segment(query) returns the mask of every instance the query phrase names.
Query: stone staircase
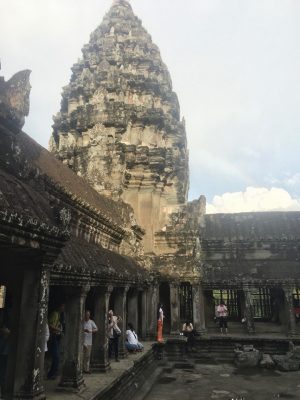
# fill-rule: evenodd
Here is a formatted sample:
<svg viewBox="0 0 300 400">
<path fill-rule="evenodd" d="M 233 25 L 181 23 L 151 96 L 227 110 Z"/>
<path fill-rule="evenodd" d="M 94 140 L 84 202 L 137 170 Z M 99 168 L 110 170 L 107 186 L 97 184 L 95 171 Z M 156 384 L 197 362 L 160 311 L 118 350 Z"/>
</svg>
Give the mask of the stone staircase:
<svg viewBox="0 0 300 400">
<path fill-rule="evenodd" d="M 178 363 L 192 361 L 196 363 L 205 363 L 209 364 L 222 363 L 231 363 L 234 359 L 234 350 L 237 343 L 244 345 L 254 345 L 255 348 L 267 354 L 284 354 L 288 351 L 289 339 L 278 339 L 272 338 L 268 339 L 264 338 L 248 337 L 232 337 L 223 335 L 225 337 L 203 338 L 197 338 L 194 349 L 189 351 L 186 348 L 186 340 L 182 338 L 169 338 L 165 346 L 165 356 L 168 361 L 176 362 Z M 292 341 L 299 346 L 300 340 L 298 339 Z"/>
</svg>

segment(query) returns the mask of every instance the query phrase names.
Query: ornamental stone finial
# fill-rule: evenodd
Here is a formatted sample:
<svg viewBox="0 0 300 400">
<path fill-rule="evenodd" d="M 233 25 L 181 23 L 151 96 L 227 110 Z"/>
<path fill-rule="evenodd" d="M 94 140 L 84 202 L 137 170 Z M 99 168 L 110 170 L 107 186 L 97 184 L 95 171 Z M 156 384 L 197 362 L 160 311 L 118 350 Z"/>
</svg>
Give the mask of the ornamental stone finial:
<svg viewBox="0 0 300 400">
<path fill-rule="evenodd" d="M 11 80 L 5 81 L 3 77 L 0 77 L 0 117 L 18 128 L 22 128 L 25 122 L 25 118 L 29 113 L 29 99 L 31 87 L 29 80 L 31 70 L 24 70 L 18 72 L 9 79 Z"/>
<path fill-rule="evenodd" d="M 125 3 L 129 3 L 130 5 L 130 0 L 113 0 L 113 5 L 116 4 L 123 3 L 121 2 Z"/>
</svg>

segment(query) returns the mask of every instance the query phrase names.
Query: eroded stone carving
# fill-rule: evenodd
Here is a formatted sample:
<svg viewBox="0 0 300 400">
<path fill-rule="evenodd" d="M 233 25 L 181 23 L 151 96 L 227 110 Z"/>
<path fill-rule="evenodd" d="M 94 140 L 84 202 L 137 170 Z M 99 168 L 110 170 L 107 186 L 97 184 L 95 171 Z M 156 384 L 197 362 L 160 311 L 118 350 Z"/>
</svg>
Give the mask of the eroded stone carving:
<svg viewBox="0 0 300 400">
<path fill-rule="evenodd" d="M 18 72 L 14 75 L 6 82 L 3 77 L 0 77 L 0 118 L 11 123 L 17 127 L 22 128 L 25 122 L 25 118 L 29 113 L 29 99 L 31 87 L 30 84 L 29 79 L 31 71 L 29 70 L 24 70 Z"/>
<path fill-rule="evenodd" d="M 140 20 L 135 16 L 129 3 L 123 0 L 115 2 L 101 24 L 91 35 L 90 42 L 82 48 L 83 56 L 72 68 L 73 73 L 70 82 L 63 90 L 61 109 L 54 119 L 53 133 L 49 148 L 61 160 L 89 182 L 97 191 L 115 199 L 121 198 L 133 207 L 138 224 L 146 230 L 145 247 L 146 251 L 153 251 L 154 233 L 162 229 L 167 222 L 170 214 L 177 212 L 187 202 L 188 179 L 188 155 L 184 122 L 180 121 L 180 111 L 177 96 L 173 91 L 169 73 L 161 58 L 159 50 L 143 27 Z"/>
</svg>

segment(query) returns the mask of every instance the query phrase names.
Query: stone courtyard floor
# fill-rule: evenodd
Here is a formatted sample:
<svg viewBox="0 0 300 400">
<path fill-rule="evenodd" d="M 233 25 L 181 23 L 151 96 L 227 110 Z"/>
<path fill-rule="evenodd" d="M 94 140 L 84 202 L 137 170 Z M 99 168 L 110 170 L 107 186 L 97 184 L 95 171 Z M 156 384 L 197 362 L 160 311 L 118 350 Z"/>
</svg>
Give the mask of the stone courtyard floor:
<svg viewBox="0 0 300 400">
<path fill-rule="evenodd" d="M 174 365 L 165 366 L 144 398 L 146 400 L 207 400 L 211 399 L 228 400 L 262 400 L 285 399 L 300 399 L 300 371 L 284 373 L 276 371 L 256 369 L 242 371 L 229 364 L 210 365 L 204 364 L 194 364 L 192 369 L 191 364 L 189 368 L 184 368 L 178 364 L 178 368 Z"/>
<path fill-rule="evenodd" d="M 117 363 L 114 361 L 111 362 L 111 370 L 106 373 L 93 373 L 90 375 L 84 374 L 84 378 L 86 387 L 84 390 L 79 393 L 69 393 L 65 391 L 60 391 L 58 388 L 58 381 L 52 381 L 46 380 L 45 382 L 46 398 L 52 400 L 62 400 L 66 399 L 71 400 L 87 400 L 93 398 L 102 391 L 112 384 L 127 370 L 133 366 L 134 362 L 140 358 L 148 351 L 150 351 L 152 344 L 151 342 L 143 342 L 144 347 L 144 351 L 141 353 L 132 354 L 128 355 L 125 359 L 121 359 L 119 363 Z"/>
</svg>

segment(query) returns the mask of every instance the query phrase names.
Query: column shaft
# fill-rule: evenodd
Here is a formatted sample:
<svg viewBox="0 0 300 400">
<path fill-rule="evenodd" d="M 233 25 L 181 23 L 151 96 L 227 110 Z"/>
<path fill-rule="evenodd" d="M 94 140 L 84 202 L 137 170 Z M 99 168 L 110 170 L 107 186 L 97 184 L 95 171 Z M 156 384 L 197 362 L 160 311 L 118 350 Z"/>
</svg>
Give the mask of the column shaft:
<svg viewBox="0 0 300 400">
<path fill-rule="evenodd" d="M 67 296 L 65 310 L 66 315 L 65 320 L 66 324 L 65 347 L 62 375 L 61 380 L 59 384 L 59 388 L 74 391 L 80 391 L 84 386 L 84 381 L 82 373 L 83 334 L 83 323 L 86 295 L 90 287 L 86 286 L 84 287 L 67 287 Z"/>
<path fill-rule="evenodd" d="M 94 320 L 98 328 L 98 332 L 94 336 L 93 340 L 92 355 L 92 369 L 96 371 L 102 372 L 106 372 L 111 369 L 109 360 L 108 355 L 108 319 L 107 315 L 109 304 L 109 300 L 113 287 L 109 286 L 110 287 L 102 287 L 96 288 L 95 293 Z"/>
<path fill-rule="evenodd" d="M 287 332 L 289 336 L 295 336 L 296 334 L 296 323 L 294 310 L 293 299 L 293 287 L 287 286 L 283 286 L 282 288 L 284 292 L 285 301 L 285 305 L 287 324 Z"/>
<path fill-rule="evenodd" d="M 180 313 L 179 288 L 179 284 L 175 283 L 171 283 L 170 286 L 170 295 L 171 315 L 171 334 L 177 334 L 181 331 L 180 324 Z"/>
<path fill-rule="evenodd" d="M 19 310 L 19 318 L 17 328 L 17 335 L 14 335 L 15 339 L 15 347 L 14 352 L 16 357 L 13 361 L 9 363 L 9 374 L 14 371 L 12 376 L 8 378 L 8 390 L 13 398 L 24 399 L 35 399 L 40 400 L 45 398 L 43 383 L 44 367 L 45 331 L 47 318 L 49 287 L 49 272 L 48 268 L 44 267 L 40 269 L 30 270 L 25 270 L 21 289 L 19 305 L 15 305 Z"/>
<path fill-rule="evenodd" d="M 245 306 L 244 315 L 246 319 L 246 324 L 247 330 L 249 334 L 253 334 L 255 333 L 254 314 L 253 305 L 253 301 L 251 291 L 249 287 L 244 285 L 243 289 L 245 300 Z"/>
<path fill-rule="evenodd" d="M 205 318 L 205 310 L 204 295 L 202 286 L 199 284 L 195 284 L 197 285 L 193 285 L 192 289 L 193 305 L 193 322 L 194 328 L 197 332 L 201 333 L 205 333 L 206 331 Z"/>
<path fill-rule="evenodd" d="M 133 324 L 135 330 L 138 331 L 138 291 L 136 290 L 132 290 L 134 291 L 129 291 L 127 298 L 127 322 Z"/>
<path fill-rule="evenodd" d="M 125 358 L 127 355 L 127 350 L 125 345 L 126 333 L 127 322 L 126 317 L 126 307 L 127 293 L 129 289 L 129 287 L 121 287 L 123 288 L 119 288 L 116 292 L 115 305 L 115 315 L 119 316 L 122 318 L 122 322 L 118 324 L 120 328 L 122 332 L 122 333 L 119 339 L 119 354 L 120 358 Z"/>
<path fill-rule="evenodd" d="M 141 293 L 140 295 L 140 299 L 141 303 L 140 308 L 141 313 L 139 314 L 141 331 L 139 334 L 142 339 L 145 339 L 147 335 L 148 310 L 147 303 L 147 299 L 148 289 L 144 289 Z"/>
<path fill-rule="evenodd" d="M 153 339 L 155 339 L 157 334 L 157 312 L 159 297 L 159 291 L 158 286 L 154 285 L 156 286 L 152 286 L 148 289 L 147 296 L 147 326 L 147 330 L 146 334 L 148 338 Z"/>
</svg>

